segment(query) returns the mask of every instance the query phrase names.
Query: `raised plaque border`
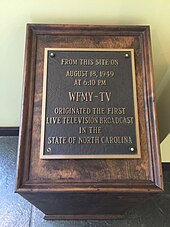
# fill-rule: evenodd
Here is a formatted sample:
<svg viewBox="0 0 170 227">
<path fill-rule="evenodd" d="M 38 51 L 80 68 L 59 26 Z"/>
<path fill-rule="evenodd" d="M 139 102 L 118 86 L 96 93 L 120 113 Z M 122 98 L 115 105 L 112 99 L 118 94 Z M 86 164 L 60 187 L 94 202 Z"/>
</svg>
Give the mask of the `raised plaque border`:
<svg viewBox="0 0 170 227">
<path fill-rule="evenodd" d="M 138 115 L 137 98 L 136 85 L 135 68 L 134 49 L 123 49 L 103 48 L 45 48 L 44 51 L 44 62 L 43 81 L 43 85 L 42 108 L 41 129 L 41 134 L 40 155 L 40 159 L 128 159 L 141 158 L 140 140 L 139 131 L 139 122 Z M 98 52 L 96 51 L 111 52 L 116 52 L 126 51 L 131 52 L 131 64 L 132 70 L 133 94 L 134 108 L 135 122 L 136 136 L 137 150 L 137 154 L 125 155 L 120 155 L 116 154 L 112 155 L 64 155 L 44 155 L 44 145 L 45 125 L 45 121 L 46 103 L 47 83 L 47 67 L 48 55 L 48 51 L 58 51 L 56 50 L 61 51 L 91 51 Z"/>
</svg>

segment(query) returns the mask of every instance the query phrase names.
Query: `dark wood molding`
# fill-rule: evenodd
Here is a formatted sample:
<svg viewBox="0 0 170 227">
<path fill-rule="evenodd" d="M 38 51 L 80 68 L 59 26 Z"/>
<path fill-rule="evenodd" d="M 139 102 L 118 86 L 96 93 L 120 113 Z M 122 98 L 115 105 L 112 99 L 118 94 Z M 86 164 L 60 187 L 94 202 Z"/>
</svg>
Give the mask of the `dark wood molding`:
<svg viewBox="0 0 170 227">
<path fill-rule="evenodd" d="M 0 136 L 18 136 L 19 134 L 19 127 L 0 127 Z"/>
</svg>

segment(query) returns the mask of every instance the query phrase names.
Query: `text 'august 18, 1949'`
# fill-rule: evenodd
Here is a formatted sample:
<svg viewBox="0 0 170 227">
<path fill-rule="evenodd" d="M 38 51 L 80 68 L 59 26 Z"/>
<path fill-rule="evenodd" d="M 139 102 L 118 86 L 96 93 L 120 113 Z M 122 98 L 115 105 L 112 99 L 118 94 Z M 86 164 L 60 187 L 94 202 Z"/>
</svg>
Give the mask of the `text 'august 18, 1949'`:
<svg viewBox="0 0 170 227">
<path fill-rule="evenodd" d="M 45 48 L 44 67 L 43 94 L 41 141 L 41 158 L 117 158 L 140 157 L 140 146 L 138 128 L 138 117 L 136 101 L 136 87 L 134 63 L 134 55 L 133 50 L 129 49 L 63 49 L 49 49 Z"/>
</svg>

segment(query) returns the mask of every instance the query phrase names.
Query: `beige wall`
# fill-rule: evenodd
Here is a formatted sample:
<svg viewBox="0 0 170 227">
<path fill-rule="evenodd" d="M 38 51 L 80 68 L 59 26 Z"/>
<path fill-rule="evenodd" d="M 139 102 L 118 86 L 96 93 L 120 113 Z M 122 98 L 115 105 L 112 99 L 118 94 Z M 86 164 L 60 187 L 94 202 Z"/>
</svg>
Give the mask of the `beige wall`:
<svg viewBox="0 0 170 227">
<path fill-rule="evenodd" d="M 0 81 L 0 102 L 1 106 L 0 115 L 0 126 L 19 126 L 21 99 L 22 82 L 25 35 L 25 27 L 26 23 L 59 23 L 92 24 L 117 24 L 132 25 L 139 24 L 137 25 L 147 24 L 151 25 L 152 40 L 155 77 L 156 86 L 159 87 L 160 82 L 166 73 L 170 64 L 170 10 L 170 0 L 141 0 L 143 1 L 130 0 L 126 1 L 122 0 L 117 1 L 111 0 L 39 0 L 1 0 L 0 3 Z M 163 102 L 167 102 L 168 98 L 166 96 Z"/>
</svg>

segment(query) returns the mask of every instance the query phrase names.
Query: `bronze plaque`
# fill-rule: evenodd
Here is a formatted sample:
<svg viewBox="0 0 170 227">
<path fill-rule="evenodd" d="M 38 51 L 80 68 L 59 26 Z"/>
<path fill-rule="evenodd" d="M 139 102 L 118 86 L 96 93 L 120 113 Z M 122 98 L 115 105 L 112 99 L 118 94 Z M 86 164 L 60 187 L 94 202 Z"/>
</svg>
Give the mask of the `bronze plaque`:
<svg viewBox="0 0 170 227">
<path fill-rule="evenodd" d="M 82 49 L 46 48 L 44 58 L 43 98 L 41 132 L 41 159 L 88 159 L 92 158 L 96 159 L 101 158 L 140 158 L 140 149 L 137 102 L 136 91 L 136 84 L 134 58 L 134 53 L 133 49 Z"/>
</svg>

